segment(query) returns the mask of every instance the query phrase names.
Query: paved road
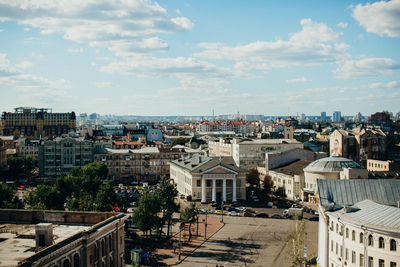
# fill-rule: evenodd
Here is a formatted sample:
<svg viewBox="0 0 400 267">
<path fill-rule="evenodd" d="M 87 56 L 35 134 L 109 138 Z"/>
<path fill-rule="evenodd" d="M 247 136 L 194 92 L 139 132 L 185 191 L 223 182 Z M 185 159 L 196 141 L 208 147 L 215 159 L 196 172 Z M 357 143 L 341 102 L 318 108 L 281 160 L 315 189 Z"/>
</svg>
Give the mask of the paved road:
<svg viewBox="0 0 400 267">
<path fill-rule="evenodd" d="M 226 216 L 224 220 L 227 224 L 211 238 L 180 264 L 180 266 L 214 266 L 218 265 L 229 266 L 244 266 L 245 262 L 247 266 L 290 266 L 290 258 L 289 260 L 286 244 L 287 234 L 294 230 L 296 221 L 287 220 L 241 217 L 230 217 Z M 317 222 L 306 222 L 307 233 L 307 238 L 308 254 L 310 258 L 316 255 L 317 251 Z"/>
</svg>

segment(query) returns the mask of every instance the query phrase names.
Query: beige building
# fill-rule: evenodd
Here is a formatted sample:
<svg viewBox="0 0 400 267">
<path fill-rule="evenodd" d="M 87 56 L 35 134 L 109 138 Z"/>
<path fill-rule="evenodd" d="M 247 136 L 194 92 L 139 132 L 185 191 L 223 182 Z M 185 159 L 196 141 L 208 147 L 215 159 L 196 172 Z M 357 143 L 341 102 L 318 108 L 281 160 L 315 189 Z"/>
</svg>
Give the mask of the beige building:
<svg viewBox="0 0 400 267">
<path fill-rule="evenodd" d="M 124 226 L 128 216 L 124 214 L 112 213 L 85 212 L 47 211 L 37 210 L 0 210 L 0 219 L 2 226 L 0 233 L 0 266 L 43 267 L 89 267 L 102 266 L 119 267 L 125 265 L 124 255 L 125 247 L 124 237 L 125 233 Z"/>
<path fill-rule="evenodd" d="M 396 171 L 400 170 L 400 163 L 388 160 L 378 160 L 368 159 L 367 162 L 367 170 L 373 172 L 383 172 Z"/>
<path fill-rule="evenodd" d="M 233 156 L 232 149 L 232 142 L 231 144 L 232 139 L 230 138 L 219 138 L 219 140 L 211 140 L 208 142 L 209 154 L 212 157 L 221 157 L 219 156 L 227 157 L 231 157 Z"/>
<path fill-rule="evenodd" d="M 186 196 L 190 196 L 194 200 L 199 200 L 203 203 L 210 202 L 235 202 L 246 199 L 246 175 L 247 171 L 242 169 L 237 166 L 231 157 L 210 157 L 199 155 L 195 155 L 190 158 L 174 160 L 170 164 L 170 177 L 177 186 L 178 191 Z"/>
</svg>

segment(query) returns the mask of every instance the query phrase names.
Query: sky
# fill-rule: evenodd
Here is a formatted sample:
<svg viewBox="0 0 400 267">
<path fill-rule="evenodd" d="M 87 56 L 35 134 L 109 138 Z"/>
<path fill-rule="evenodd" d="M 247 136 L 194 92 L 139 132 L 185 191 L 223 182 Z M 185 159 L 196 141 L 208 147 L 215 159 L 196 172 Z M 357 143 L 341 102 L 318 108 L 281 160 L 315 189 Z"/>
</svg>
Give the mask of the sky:
<svg viewBox="0 0 400 267">
<path fill-rule="evenodd" d="M 300 114 L 319 115 L 323 110 L 329 115 L 338 110 L 344 115 L 353 115 L 359 112 L 366 116 L 384 109 L 396 113 L 400 111 L 400 0 L 382 1 L 325 1 L 319 0 L 293 1 L 185 0 L 158 1 L 130 0 L 0 0 L 0 111 L 12 111 L 15 107 L 26 106 L 52 108 L 54 112 L 67 112 L 130 115 L 206 115 L 237 114 L 292 115 Z"/>
</svg>

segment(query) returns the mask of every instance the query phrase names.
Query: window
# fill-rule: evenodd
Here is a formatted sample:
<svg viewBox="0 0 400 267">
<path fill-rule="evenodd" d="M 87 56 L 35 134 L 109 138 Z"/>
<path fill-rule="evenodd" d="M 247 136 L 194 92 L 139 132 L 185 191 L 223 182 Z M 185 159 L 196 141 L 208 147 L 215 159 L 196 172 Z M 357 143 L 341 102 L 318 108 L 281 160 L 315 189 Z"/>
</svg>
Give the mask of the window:
<svg viewBox="0 0 400 267">
<path fill-rule="evenodd" d="M 390 267 L 397 267 L 397 266 L 396 262 L 390 262 Z"/>
<path fill-rule="evenodd" d="M 390 242 L 390 250 L 392 251 L 396 251 L 397 249 L 397 245 L 395 240 L 393 239 L 391 239 Z"/>
<path fill-rule="evenodd" d="M 201 181 L 199 180 L 197 180 L 197 187 L 201 187 L 200 186 Z"/>
<path fill-rule="evenodd" d="M 73 266 L 75 267 L 79 267 L 80 265 L 80 260 L 79 255 L 77 252 L 74 256 L 74 260 L 73 258 L 74 263 Z"/>
<path fill-rule="evenodd" d="M 352 241 L 355 241 L 355 231 L 353 229 L 352 234 Z"/>
<path fill-rule="evenodd" d="M 362 254 L 359 255 L 360 257 L 359 263 L 360 267 L 363 267 L 364 265 L 364 255 Z"/>
<path fill-rule="evenodd" d="M 340 247 L 340 257 L 343 257 L 343 248 L 341 244 Z"/>
<path fill-rule="evenodd" d="M 336 243 L 336 255 L 338 255 L 338 243 Z"/>
<path fill-rule="evenodd" d="M 352 251 L 352 255 L 351 260 L 352 263 L 356 263 L 356 252 L 354 251 Z"/>
<path fill-rule="evenodd" d="M 370 234 L 368 237 L 368 244 L 369 246 L 373 246 L 374 245 L 373 236 Z"/>
<path fill-rule="evenodd" d="M 379 263 L 378 266 L 380 267 L 384 267 L 385 265 L 385 264 L 383 259 L 379 259 Z"/>
<path fill-rule="evenodd" d="M 347 247 L 345 250 L 345 259 L 348 260 L 349 258 L 349 251 Z"/>
<path fill-rule="evenodd" d="M 359 242 L 362 243 L 364 242 L 364 238 L 363 233 L 360 233 L 359 238 Z"/>
<path fill-rule="evenodd" d="M 209 187 L 211 186 L 211 180 L 206 180 L 206 186 Z"/>
<path fill-rule="evenodd" d="M 368 257 L 368 267 L 373 267 L 373 261 L 374 263 L 373 257 Z"/>
<path fill-rule="evenodd" d="M 349 230 L 350 229 L 346 228 L 345 237 L 348 238 L 349 238 Z"/>
<path fill-rule="evenodd" d="M 379 248 L 385 248 L 384 238 L 382 237 L 380 237 L 379 240 Z"/>
<path fill-rule="evenodd" d="M 334 243 L 332 239 L 331 242 L 331 251 L 333 252 Z"/>
</svg>

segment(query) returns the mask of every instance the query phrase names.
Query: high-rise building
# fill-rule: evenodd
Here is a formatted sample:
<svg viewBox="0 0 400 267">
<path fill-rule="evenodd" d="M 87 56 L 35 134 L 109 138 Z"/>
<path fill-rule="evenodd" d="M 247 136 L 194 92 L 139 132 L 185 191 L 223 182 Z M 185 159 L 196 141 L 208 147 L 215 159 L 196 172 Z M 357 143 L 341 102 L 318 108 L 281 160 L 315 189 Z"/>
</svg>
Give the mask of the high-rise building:
<svg viewBox="0 0 400 267">
<path fill-rule="evenodd" d="M 23 135 L 26 137 L 47 137 L 56 136 L 67 133 L 76 129 L 76 117 L 74 112 L 68 113 L 52 113 L 52 109 L 40 108 L 40 109 L 29 107 L 19 107 L 15 108 L 15 112 L 3 112 L 1 120 L 1 126 L 3 135 L 11 135 L 18 136 Z"/>
<path fill-rule="evenodd" d="M 80 125 L 85 125 L 87 122 L 88 121 L 88 117 L 87 113 L 81 113 L 79 116 L 80 121 L 79 122 Z"/>
<path fill-rule="evenodd" d="M 321 121 L 324 122 L 326 121 L 326 112 L 321 112 Z"/>
<path fill-rule="evenodd" d="M 334 111 L 333 114 L 333 122 L 341 122 L 342 117 L 341 116 L 341 112 L 339 111 Z"/>
</svg>

